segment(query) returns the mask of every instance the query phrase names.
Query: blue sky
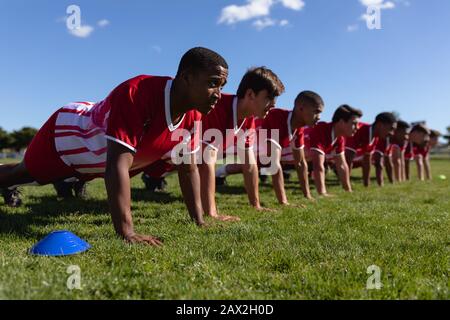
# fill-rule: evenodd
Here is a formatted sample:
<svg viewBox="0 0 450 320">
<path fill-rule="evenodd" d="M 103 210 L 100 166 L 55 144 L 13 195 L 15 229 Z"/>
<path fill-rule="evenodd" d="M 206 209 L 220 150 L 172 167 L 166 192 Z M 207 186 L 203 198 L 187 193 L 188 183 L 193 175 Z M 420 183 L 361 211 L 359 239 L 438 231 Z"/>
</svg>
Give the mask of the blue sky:
<svg viewBox="0 0 450 320">
<path fill-rule="evenodd" d="M 286 93 L 278 99 L 278 106 L 290 109 L 296 95 L 303 90 L 314 90 L 321 94 L 327 105 L 322 119 L 329 120 L 336 107 L 345 102 L 364 111 L 363 121 L 371 122 L 378 112 L 395 110 L 407 121 L 427 120 L 429 126 L 444 132 L 450 121 L 450 1 L 444 0 L 192 0 L 145 1 L 141 0 L 91 0 L 87 1 L 23 0 L 8 1 L 0 0 L 0 109 L 1 113 L 0 126 L 7 130 L 19 129 L 23 126 L 40 127 L 57 108 L 69 102 L 82 100 L 95 101 L 103 99 L 116 85 L 137 74 L 174 75 L 181 55 L 188 49 L 195 46 L 204 46 L 216 50 L 226 58 L 230 66 L 229 82 L 224 92 L 234 93 L 247 67 L 266 65 L 278 74 L 286 86 Z M 369 30 L 362 16 L 371 2 L 381 6 L 381 30 Z M 72 4 L 78 5 L 81 10 L 82 28 L 72 35 L 66 27 L 66 8 Z"/>
</svg>

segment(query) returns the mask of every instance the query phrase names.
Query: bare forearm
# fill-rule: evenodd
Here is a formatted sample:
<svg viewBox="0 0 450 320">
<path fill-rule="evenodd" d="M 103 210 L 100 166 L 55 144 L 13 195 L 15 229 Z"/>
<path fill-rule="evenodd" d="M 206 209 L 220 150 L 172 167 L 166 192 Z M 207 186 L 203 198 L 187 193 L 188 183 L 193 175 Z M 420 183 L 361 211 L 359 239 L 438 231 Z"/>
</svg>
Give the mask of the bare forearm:
<svg viewBox="0 0 450 320">
<path fill-rule="evenodd" d="M 424 161 L 425 177 L 427 180 L 431 180 L 432 179 L 431 172 L 431 168 L 429 158 L 425 158 Z"/>
<path fill-rule="evenodd" d="M 327 193 L 325 182 L 325 169 L 323 165 L 319 167 L 315 166 L 314 169 L 313 173 L 314 175 L 315 184 L 318 194 L 322 195 Z"/>
<path fill-rule="evenodd" d="M 423 161 L 420 159 L 416 161 L 417 167 L 418 176 L 419 180 L 423 181 L 424 179 L 424 174 Z"/>
<path fill-rule="evenodd" d="M 341 181 L 342 187 L 343 187 L 345 191 L 349 191 L 350 192 L 352 191 L 348 166 L 344 163 L 343 163 L 337 166 L 337 168 L 338 174 Z"/>
<path fill-rule="evenodd" d="M 297 173 L 303 194 L 306 198 L 311 198 L 308 175 L 308 166 L 306 162 L 307 161 L 301 161 L 297 167 Z"/>
<path fill-rule="evenodd" d="M 198 225 L 204 224 L 203 216 L 203 212 L 201 204 L 200 187 L 200 179 L 197 167 L 196 165 L 183 164 L 179 166 L 178 171 L 180 187 L 190 216 Z"/>
<path fill-rule="evenodd" d="M 258 175 L 258 168 L 256 164 L 251 164 L 247 163 L 243 165 L 244 183 L 250 204 L 254 207 L 259 208 L 260 206 L 259 194 Z"/>
<path fill-rule="evenodd" d="M 199 169 L 201 190 L 201 200 L 204 213 L 210 216 L 217 216 L 217 211 L 215 199 L 215 187 L 216 189 L 215 180 L 215 168 L 214 164 L 203 163 L 198 167 Z"/>
<path fill-rule="evenodd" d="M 279 167 L 279 169 L 276 174 L 272 175 L 272 182 L 273 186 L 277 199 L 280 204 L 284 204 L 288 203 L 285 191 L 284 184 L 284 179 L 281 167 Z"/>
<path fill-rule="evenodd" d="M 370 177 L 371 161 L 370 156 L 365 155 L 363 161 L 362 165 L 363 179 L 364 186 L 368 187 L 370 184 Z"/>
<path fill-rule="evenodd" d="M 105 173 L 105 183 L 107 191 L 110 210 L 113 223 L 116 233 L 121 236 L 124 237 L 130 236 L 134 234 L 134 230 L 131 211 L 131 203 L 130 180 L 128 170 L 125 168 L 121 168 L 109 166 Z"/>
</svg>

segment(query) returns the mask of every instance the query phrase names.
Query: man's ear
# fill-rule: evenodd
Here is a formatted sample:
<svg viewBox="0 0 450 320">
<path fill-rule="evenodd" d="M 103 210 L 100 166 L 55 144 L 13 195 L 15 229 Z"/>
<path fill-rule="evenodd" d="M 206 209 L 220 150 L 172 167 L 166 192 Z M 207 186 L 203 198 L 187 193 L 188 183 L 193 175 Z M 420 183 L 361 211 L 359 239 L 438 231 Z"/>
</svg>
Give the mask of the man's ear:
<svg viewBox="0 0 450 320">
<path fill-rule="evenodd" d="M 245 96 L 247 98 L 250 100 L 254 100 L 256 97 L 256 96 L 255 92 L 251 89 L 247 89 Z"/>
</svg>

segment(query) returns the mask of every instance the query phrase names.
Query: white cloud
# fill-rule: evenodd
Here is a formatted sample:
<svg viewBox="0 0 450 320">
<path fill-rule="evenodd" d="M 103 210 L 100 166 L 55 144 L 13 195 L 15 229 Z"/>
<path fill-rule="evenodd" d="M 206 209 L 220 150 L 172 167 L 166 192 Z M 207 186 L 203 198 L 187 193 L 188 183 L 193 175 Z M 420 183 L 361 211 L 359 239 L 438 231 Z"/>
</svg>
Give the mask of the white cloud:
<svg viewBox="0 0 450 320">
<path fill-rule="evenodd" d="M 159 54 L 162 52 L 162 48 L 158 45 L 153 45 L 152 48 L 152 50 Z"/>
<path fill-rule="evenodd" d="M 285 19 L 284 19 L 280 21 L 279 25 L 283 27 L 289 25 L 289 21 Z"/>
<path fill-rule="evenodd" d="M 371 6 L 375 6 L 380 8 L 381 9 L 391 9 L 395 8 L 395 3 L 391 1 L 379 0 L 360 0 L 361 4 L 367 7 Z"/>
<path fill-rule="evenodd" d="M 83 25 L 78 28 L 72 29 L 68 29 L 69 33 L 74 36 L 77 37 L 82 38 L 86 38 L 90 36 L 94 30 L 95 29 L 91 26 L 87 25 Z"/>
<path fill-rule="evenodd" d="M 258 30 L 262 30 L 268 27 L 276 25 L 276 21 L 269 18 L 262 18 L 264 19 L 259 19 L 253 22 L 253 26 Z"/>
<path fill-rule="evenodd" d="M 303 0 L 246 0 L 248 4 L 242 5 L 231 5 L 224 7 L 218 20 L 218 24 L 223 24 L 232 25 L 242 21 L 257 19 L 252 23 L 259 31 L 269 26 L 276 25 L 278 22 L 270 17 L 270 12 L 273 6 L 277 4 L 280 4 L 288 9 L 298 11 L 302 9 L 305 4 Z M 281 27 L 287 25 L 287 20 L 283 19 L 279 24 Z"/>
<path fill-rule="evenodd" d="M 269 15 L 270 9 L 274 3 L 274 0 L 247 0 L 248 4 L 243 6 L 231 5 L 223 8 L 218 23 L 234 24 L 238 22 Z"/>
<path fill-rule="evenodd" d="M 355 24 L 347 26 L 347 31 L 349 32 L 353 32 L 358 30 L 359 28 L 359 26 Z"/>
<path fill-rule="evenodd" d="M 294 10 L 301 10 L 305 5 L 305 4 L 303 0 L 281 0 L 282 4 L 287 8 Z"/>
<path fill-rule="evenodd" d="M 105 27 L 109 25 L 110 23 L 110 21 L 106 19 L 103 19 L 97 22 L 98 26 L 103 27 Z"/>
</svg>

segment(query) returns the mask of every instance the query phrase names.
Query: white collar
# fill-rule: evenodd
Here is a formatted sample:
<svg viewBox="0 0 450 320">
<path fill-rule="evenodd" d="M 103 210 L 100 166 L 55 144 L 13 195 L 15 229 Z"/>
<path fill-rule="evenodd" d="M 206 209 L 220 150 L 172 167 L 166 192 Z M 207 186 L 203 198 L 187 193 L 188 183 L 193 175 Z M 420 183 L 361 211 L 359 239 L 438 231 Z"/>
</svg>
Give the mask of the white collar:
<svg viewBox="0 0 450 320">
<path fill-rule="evenodd" d="M 370 125 L 369 132 L 369 145 L 373 144 L 374 137 L 373 136 L 373 125 Z"/>
<path fill-rule="evenodd" d="M 246 119 L 243 120 L 239 128 L 238 125 L 238 112 L 237 108 L 238 98 L 237 96 L 234 96 L 232 105 L 233 117 L 233 125 L 234 133 L 236 134 L 240 131 L 244 124 L 246 120 Z"/>
<path fill-rule="evenodd" d="M 165 114 L 167 126 L 170 132 L 175 131 L 180 125 L 183 121 L 186 114 L 183 114 L 182 118 L 178 121 L 178 123 L 174 125 L 172 122 L 172 119 L 170 111 L 170 93 L 172 84 L 172 80 L 168 80 L 166 84 L 165 91 Z"/>
<path fill-rule="evenodd" d="M 291 110 L 288 115 L 287 121 L 287 125 L 289 138 L 290 142 L 292 140 L 295 133 L 295 132 L 292 131 L 291 122 L 293 114 L 293 113 Z"/>
<path fill-rule="evenodd" d="M 334 131 L 334 125 L 332 125 L 331 128 L 331 143 L 332 141 L 331 145 L 334 145 L 337 139 L 336 139 Z"/>
</svg>

